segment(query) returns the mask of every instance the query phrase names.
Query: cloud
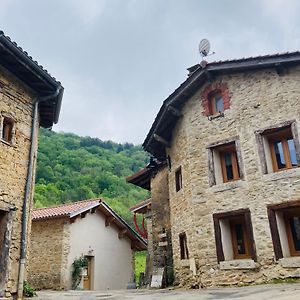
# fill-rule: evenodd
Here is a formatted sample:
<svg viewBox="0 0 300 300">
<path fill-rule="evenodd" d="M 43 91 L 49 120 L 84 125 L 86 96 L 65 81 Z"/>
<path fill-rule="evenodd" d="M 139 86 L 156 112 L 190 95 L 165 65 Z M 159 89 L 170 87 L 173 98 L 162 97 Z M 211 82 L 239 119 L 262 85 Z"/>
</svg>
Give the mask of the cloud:
<svg viewBox="0 0 300 300">
<path fill-rule="evenodd" d="M 86 25 L 92 25 L 101 15 L 104 11 L 106 7 L 106 0 L 69 0 L 68 3 L 69 3 L 69 7 L 74 14 L 78 17 L 80 21 Z"/>
</svg>

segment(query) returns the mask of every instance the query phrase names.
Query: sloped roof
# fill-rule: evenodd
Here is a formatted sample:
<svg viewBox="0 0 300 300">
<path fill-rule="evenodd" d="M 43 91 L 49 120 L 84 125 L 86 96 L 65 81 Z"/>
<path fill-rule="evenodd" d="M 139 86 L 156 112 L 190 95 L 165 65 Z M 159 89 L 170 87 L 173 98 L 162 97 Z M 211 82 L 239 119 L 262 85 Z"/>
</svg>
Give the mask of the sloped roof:
<svg viewBox="0 0 300 300">
<path fill-rule="evenodd" d="M 129 210 L 134 213 L 145 213 L 147 210 L 149 206 L 150 204 L 151 206 L 151 198 L 147 199 L 138 203 L 130 208 Z"/>
<path fill-rule="evenodd" d="M 70 203 L 57 206 L 44 208 L 34 209 L 32 215 L 32 219 L 35 220 L 54 218 L 63 216 L 74 217 L 74 214 L 82 213 L 100 205 L 101 201 L 100 199 L 95 199 L 97 200 L 87 200 Z"/>
<path fill-rule="evenodd" d="M 172 140 L 172 130 L 180 117 L 179 113 L 182 109 L 184 105 L 197 90 L 206 83 L 212 81 L 215 77 L 223 74 L 254 71 L 260 69 L 274 68 L 278 74 L 282 74 L 283 70 L 286 68 L 300 64 L 300 51 L 290 52 L 284 53 L 252 57 L 206 63 L 195 65 L 188 69 L 190 73 L 187 79 L 168 97 L 164 101 L 159 111 L 143 144 L 143 148 L 158 159 L 163 161 L 165 158 L 165 145 L 160 141 L 164 140 L 168 143 Z M 156 138 L 160 136 L 160 140 Z"/>
<path fill-rule="evenodd" d="M 107 224 L 107 226 L 113 223 L 119 230 L 123 232 L 122 234 L 128 237 L 132 242 L 132 248 L 139 251 L 147 249 L 147 243 L 138 233 L 134 231 L 126 221 L 114 211 L 103 201 L 100 199 L 92 199 L 90 200 L 84 200 L 52 207 L 44 208 L 34 209 L 32 215 L 32 220 L 35 221 L 65 217 L 74 220 L 77 216 L 84 215 L 89 212 L 94 210 L 100 212 L 106 218 L 111 220 Z"/>
<path fill-rule="evenodd" d="M 41 120 L 40 125 L 47 128 L 58 122 L 64 89 L 59 81 L 50 75 L 47 70 L 40 65 L 20 47 L 1 31 L 0 32 L 0 65 L 12 73 L 41 97 L 52 95 L 59 89 L 59 93 L 39 105 L 39 109 Z"/>
</svg>

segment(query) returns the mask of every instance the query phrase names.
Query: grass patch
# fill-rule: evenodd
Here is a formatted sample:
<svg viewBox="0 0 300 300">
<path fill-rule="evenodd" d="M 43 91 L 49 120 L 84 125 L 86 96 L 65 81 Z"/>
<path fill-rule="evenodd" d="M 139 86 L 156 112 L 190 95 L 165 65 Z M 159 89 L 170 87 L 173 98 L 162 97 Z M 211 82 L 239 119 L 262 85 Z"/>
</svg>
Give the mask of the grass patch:
<svg viewBox="0 0 300 300">
<path fill-rule="evenodd" d="M 300 279 L 299 278 L 295 278 L 291 277 L 292 278 L 275 278 L 269 281 L 268 283 L 275 284 L 284 284 L 299 283 L 300 281 Z"/>
<path fill-rule="evenodd" d="M 147 251 L 140 251 L 135 253 L 135 267 L 136 283 L 138 286 L 140 275 L 141 272 L 145 273 L 146 265 L 146 263 Z"/>
</svg>

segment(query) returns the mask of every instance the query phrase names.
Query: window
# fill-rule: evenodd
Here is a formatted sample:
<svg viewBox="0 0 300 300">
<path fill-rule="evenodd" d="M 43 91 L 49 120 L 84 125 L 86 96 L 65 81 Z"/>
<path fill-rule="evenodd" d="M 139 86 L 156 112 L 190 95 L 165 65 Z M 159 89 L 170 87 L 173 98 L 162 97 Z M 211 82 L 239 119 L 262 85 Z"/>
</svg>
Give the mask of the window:
<svg viewBox="0 0 300 300">
<path fill-rule="evenodd" d="M 246 228 L 245 219 L 242 215 L 238 217 L 234 217 L 231 219 L 229 219 L 231 233 L 233 256 L 234 259 L 246 258 L 250 258 L 249 241 L 248 233 L 247 232 Z"/>
<path fill-rule="evenodd" d="M 217 91 L 218 92 L 212 92 L 209 96 L 209 111 L 210 115 L 214 115 L 216 114 L 224 111 L 224 102 L 221 93 Z"/>
<path fill-rule="evenodd" d="M 177 193 L 180 189 L 181 191 L 182 185 L 182 174 L 181 167 L 179 167 L 175 172 L 175 179 L 176 191 Z"/>
<path fill-rule="evenodd" d="M 272 161 L 273 171 L 279 171 L 285 169 L 289 169 L 298 166 L 297 160 L 295 146 L 291 130 L 292 129 L 288 128 L 268 135 L 267 137 L 269 144 Z"/>
<path fill-rule="evenodd" d="M 238 180 L 243 178 L 243 174 L 241 166 L 242 162 L 239 142 L 238 138 L 231 141 L 227 141 L 215 143 L 208 147 L 209 173 L 209 180 L 210 186 L 217 184 L 225 183 Z"/>
<path fill-rule="evenodd" d="M 13 129 L 14 123 L 12 119 L 7 117 L 5 117 L 3 118 L 2 131 L 2 140 L 7 141 L 5 142 L 11 143 L 12 141 L 13 133 Z"/>
<path fill-rule="evenodd" d="M 225 182 L 236 180 L 240 179 L 239 169 L 238 165 L 236 149 L 235 144 L 230 144 L 222 147 L 218 150 L 220 155 L 222 172 L 223 180 Z"/>
<path fill-rule="evenodd" d="M 276 260 L 284 257 L 300 256 L 300 201 L 294 201 L 268 207 L 268 214 L 274 249 Z"/>
<path fill-rule="evenodd" d="M 293 168 L 298 167 L 298 165 L 300 154 L 299 141 L 298 139 L 297 126 L 295 121 L 289 121 L 282 124 L 277 127 L 269 128 L 265 130 L 256 132 L 256 137 L 258 145 L 258 149 L 261 162 L 262 170 L 264 174 L 269 173 L 276 172 Z"/>
<path fill-rule="evenodd" d="M 180 257 L 182 260 L 185 259 L 189 259 L 189 256 L 187 244 L 187 238 L 186 233 L 182 233 L 180 234 L 179 235 L 180 252 Z"/>
<path fill-rule="evenodd" d="M 213 215 L 215 234 L 216 247 L 217 253 L 218 262 L 222 261 L 238 259 L 251 259 L 256 261 L 256 252 L 254 246 L 254 242 L 252 226 L 250 212 L 248 209 L 241 209 L 241 210 L 229 212 L 222 213 L 218 213 Z"/>
</svg>

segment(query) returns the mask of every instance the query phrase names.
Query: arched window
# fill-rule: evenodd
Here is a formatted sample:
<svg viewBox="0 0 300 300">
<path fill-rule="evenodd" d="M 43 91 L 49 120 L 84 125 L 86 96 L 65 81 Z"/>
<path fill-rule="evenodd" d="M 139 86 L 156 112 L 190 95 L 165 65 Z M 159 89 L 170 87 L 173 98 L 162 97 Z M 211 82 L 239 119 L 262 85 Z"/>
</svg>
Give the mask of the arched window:
<svg viewBox="0 0 300 300">
<path fill-rule="evenodd" d="M 220 113 L 224 111 L 224 103 L 222 95 L 219 91 L 214 91 L 210 93 L 208 98 L 209 102 L 209 109 L 210 115 L 214 115 Z"/>
</svg>

